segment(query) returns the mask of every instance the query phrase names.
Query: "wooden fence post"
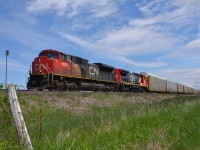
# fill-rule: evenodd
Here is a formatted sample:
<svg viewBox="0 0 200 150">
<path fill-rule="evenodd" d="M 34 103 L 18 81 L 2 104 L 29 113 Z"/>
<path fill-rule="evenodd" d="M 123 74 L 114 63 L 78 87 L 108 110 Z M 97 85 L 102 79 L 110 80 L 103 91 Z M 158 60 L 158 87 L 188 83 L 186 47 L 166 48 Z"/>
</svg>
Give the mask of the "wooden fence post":
<svg viewBox="0 0 200 150">
<path fill-rule="evenodd" d="M 12 113 L 15 123 L 15 126 L 17 130 L 17 131 L 20 141 L 21 146 L 26 149 L 30 150 L 34 150 L 33 149 L 29 135 L 27 131 L 27 130 L 23 116 L 21 110 L 18 100 L 16 92 L 15 86 L 11 84 L 10 84 L 7 86 L 8 90 L 8 97 Z"/>
</svg>

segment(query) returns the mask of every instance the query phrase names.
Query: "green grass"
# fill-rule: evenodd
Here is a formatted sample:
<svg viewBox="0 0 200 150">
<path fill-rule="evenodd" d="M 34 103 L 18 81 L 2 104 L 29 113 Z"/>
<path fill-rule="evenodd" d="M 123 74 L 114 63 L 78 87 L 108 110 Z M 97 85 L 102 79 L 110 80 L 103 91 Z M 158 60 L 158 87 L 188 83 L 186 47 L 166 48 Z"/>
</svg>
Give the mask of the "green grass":
<svg viewBox="0 0 200 150">
<path fill-rule="evenodd" d="M 19 145 L 17 137 L 16 132 L 14 125 L 14 119 L 12 117 L 10 108 L 7 96 L 6 97 L 5 93 L 0 91 L 0 150 L 3 149 L 3 150 L 14 149 L 20 149 L 20 145 Z"/>
<path fill-rule="evenodd" d="M 200 145 L 199 139 L 200 135 L 200 97 L 196 96 L 183 96 L 171 99 L 168 99 L 158 103 L 153 103 L 149 104 L 145 103 L 135 104 L 131 104 L 124 101 L 108 107 L 93 106 L 89 111 L 83 114 L 70 113 L 63 109 L 59 109 L 49 105 L 47 101 L 41 101 L 40 97 L 36 96 L 30 96 L 29 98 L 34 101 L 34 105 L 28 105 L 22 101 L 23 96 L 19 96 L 23 111 L 24 116 L 33 145 L 35 149 L 64 149 L 107 149 L 172 149 L 199 149 Z M 110 99 L 114 96 L 110 93 L 105 94 L 101 93 L 88 93 L 83 95 L 83 97 L 94 98 L 101 100 L 107 100 L 107 95 Z M 63 97 L 63 95 L 58 95 L 58 97 Z M 4 146 L 0 145 L 0 149 Z"/>
<path fill-rule="evenodd" d="M 129 105 L 125 103 L 121 103 L 115 106 L 109 108 L 93 107 L 89 114 L 77 115 L 71 114 L 63 110 L 58 110 L 51 108 L 41 108 L 42 112 L 38 112 L 39 110 L 33 107 L 30 115 L 37 119 L 39 115 L 43 117 L 38 120 L 34 120 L 27 118 L 29 123 L 28 127 L 35 149 L 90 149 L 148 149 L 146 148 L 155 149 L 198 149 L 200 146 L 199 140 L 200 134 L 200 118 L 199 116 L 200 112 L 199 97 L 181 97 L 170 100 L 166 100 L 157 104 L 141 104 Z M 40 122 L 39 120 L 43 120 L 40 125 L 35 122 Z"/>
</svg>

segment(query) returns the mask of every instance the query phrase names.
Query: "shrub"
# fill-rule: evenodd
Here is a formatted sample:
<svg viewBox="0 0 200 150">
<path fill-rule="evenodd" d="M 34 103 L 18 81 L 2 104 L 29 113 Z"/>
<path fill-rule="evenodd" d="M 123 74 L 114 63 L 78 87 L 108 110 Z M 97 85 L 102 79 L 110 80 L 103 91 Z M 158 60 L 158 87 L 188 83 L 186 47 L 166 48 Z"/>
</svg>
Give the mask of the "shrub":
<svg viewBox="0 0 200 150">
<path fill-rule="evenodd" d="M 2 83 L 0 83 L 0 89 L 2 89 L 4 87 Z"/>
</svg>

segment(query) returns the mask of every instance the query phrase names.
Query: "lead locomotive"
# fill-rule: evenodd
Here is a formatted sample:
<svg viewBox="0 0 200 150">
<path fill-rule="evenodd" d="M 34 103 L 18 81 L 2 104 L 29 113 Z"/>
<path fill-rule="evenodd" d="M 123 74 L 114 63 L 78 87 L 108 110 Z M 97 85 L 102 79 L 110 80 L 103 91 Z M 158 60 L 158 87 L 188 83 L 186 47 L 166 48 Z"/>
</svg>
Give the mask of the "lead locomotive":
<svg viewBox="0 0 200 150">
<path fill-rule="evenodd" d="M 135 73 L 131 73 L 128 71 L 122 69 L 118 69 L 108 65 L 100 63 L 96 63 L 92 64 L 88 62 L 88 60 L 78 57 L 67 54 L 54 50 L 48 49 L 50 50 L 45 50 L 41 51 L 38 57 L 36 57 L 32 63 L 32 68 L 29 74 L 30 74 L 27 85 L 27 89 L 37 89 L 41 90 L 45 89 L 54 90 L 71 90 L 75 89 L 86 90 L 84 89 L 91 90 L 96 90 L 117 91 L 133 91 L 140 90 L 144 91 L 147 90 L 147 84 L 145 79 L 146 77 L 142 75 Z"/>
</svg>

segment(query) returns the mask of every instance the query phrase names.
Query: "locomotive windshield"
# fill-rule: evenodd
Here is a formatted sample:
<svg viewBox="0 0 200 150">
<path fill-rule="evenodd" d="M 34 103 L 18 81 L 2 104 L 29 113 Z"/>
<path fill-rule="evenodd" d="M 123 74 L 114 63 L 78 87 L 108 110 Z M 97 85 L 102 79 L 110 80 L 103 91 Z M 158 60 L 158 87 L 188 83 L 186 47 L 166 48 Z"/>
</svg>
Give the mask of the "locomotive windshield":
<svg viewBox="0 0 200 150">
<path fill-rule="evenodd" d="M 44 52 L 40 53 L 39 57 L 40 56 L 46 56 L 46 54 L 47 53 Z"/>
<path fill-rule="evenodd" d="M 53 52 L 49 52 L 48 55 L 48 57 L 49 59 L 58 58 L 58 53 Z"/>
<path fill-rule="evenodd" d="M 58 58 L 59 57 L 58 53 L 54 52 L 49 51 L 51 52 L 42 52 L 38 55 L 40 56 L 47 57 L 50 59 Z"/>
</svg>

